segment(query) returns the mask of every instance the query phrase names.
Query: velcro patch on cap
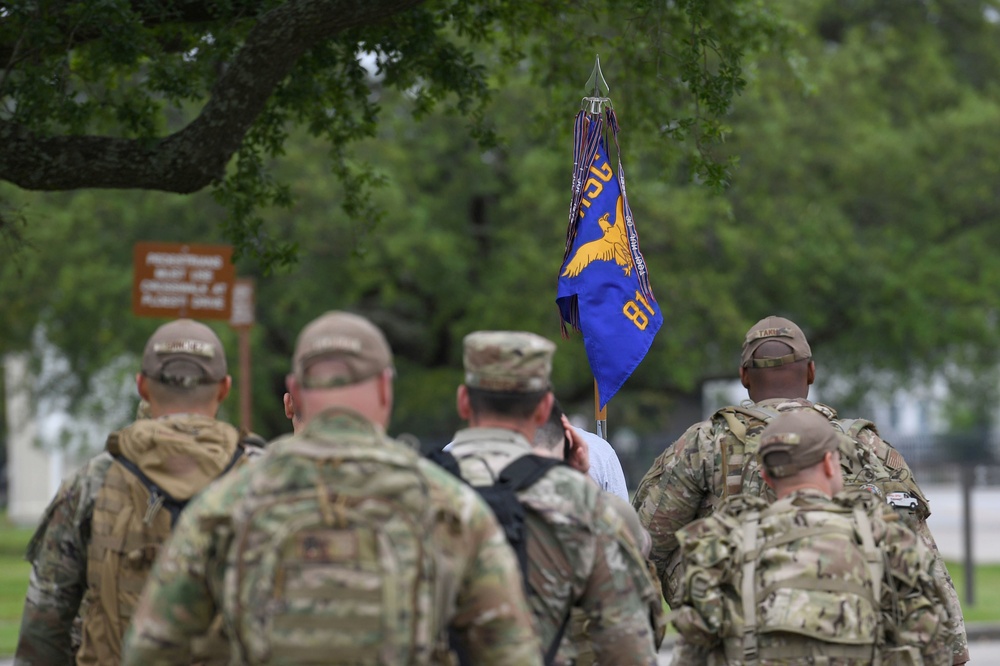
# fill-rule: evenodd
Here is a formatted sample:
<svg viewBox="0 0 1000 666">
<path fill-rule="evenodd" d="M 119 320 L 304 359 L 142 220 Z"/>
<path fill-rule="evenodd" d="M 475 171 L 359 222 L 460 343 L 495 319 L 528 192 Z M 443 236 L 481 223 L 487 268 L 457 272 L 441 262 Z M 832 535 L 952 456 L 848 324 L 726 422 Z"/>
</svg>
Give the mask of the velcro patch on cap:
<svg viewBox="0 0 1000 666">
<path fill-rule="evenodd" d="M 776 327 L 774 328 L 765 328 L 755 332 L 747 336 L 747 341 L 771 337 L 793 337 L 791 329 L 784 327 Z"/>
<path fill-rule="evenodd" d="M 324 336 L 313 341 L 304 352 L 304 356 L 309 356 L 321 353 L 336 352 L 355 354 L 359 354 L 362 350 L 362 345 L 361 341 L 353 337 L 341 336 Z"/>
<path fill-rule="evenodd" d="M 157 354 L 185 354 L 205 357 L 208 358 L 214 358 L 215 354 L 214 346 L 210 343 L 197 340 L 177 340 L 168 342 L 161 342 L 153 344 L 153 351 Z"/>
<path fill-rule="evenodd" d="M 800 433 L 790 432 L 784 433 L 777 433 L 769 436 L 762 440 L 761 444 L 768 443 L 766 444 L 777 443 L 791 445 L 797 445 L 801 443 Z"/>
</svg>

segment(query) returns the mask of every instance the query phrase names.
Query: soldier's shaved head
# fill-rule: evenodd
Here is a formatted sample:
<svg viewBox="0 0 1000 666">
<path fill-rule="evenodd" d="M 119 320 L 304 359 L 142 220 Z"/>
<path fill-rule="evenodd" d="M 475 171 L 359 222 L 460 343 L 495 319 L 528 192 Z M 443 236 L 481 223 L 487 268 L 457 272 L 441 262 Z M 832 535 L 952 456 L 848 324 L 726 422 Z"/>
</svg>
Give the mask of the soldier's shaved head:
<svg viewBox="0 0 1000 666">
<path fill-rule="evenodd" d="M 756 402 L 773 398 L 807 398 L 810 386 L 815 378 L 815 364 L 810 358 L 769 367 L 740 367 L 740 376 L 743 386 L 747 388 L 750 399 Z M 790 347 L 777 339 L 765 341 L 757 347 L 752 356 L 753 359 L 765 359 L 783 356 L 791 351 Z"/>
</svg>

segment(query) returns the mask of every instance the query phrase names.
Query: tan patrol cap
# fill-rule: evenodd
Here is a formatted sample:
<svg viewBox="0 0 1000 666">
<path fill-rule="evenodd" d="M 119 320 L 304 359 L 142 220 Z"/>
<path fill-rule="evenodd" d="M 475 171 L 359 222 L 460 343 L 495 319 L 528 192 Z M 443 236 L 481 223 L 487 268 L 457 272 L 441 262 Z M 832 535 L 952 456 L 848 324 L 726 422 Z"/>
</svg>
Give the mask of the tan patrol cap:
<svg viewBox="0 0 1000 666">
<path fill-rule="evenodd" d="M 837 431 L 828 419 L 814 409 L 795 409 L 781 413 L 772 420 L 762 433 L 758 450 L 759 459 L 769 475 L 774 478 L 786 477 L 817 464 L 822 460 L 826 452 L 837 450 L 843 435 Z"/>
<path fill-rule="evenodd" d="M 141 370 L 143 375 L 159 382 L 188 387 L 200 384 L 210 384 L 222 381 L 227 376 L 227 364 L 224 350 L 220 339 L 208 326 L 190 319 L 179 319 L 159 327 L 147 341 L 143 356 Z"/>
<path fill-rule="evenodd" d="M 812 358 L 811 349 L 802 330 L 793 322 L 785 318 L 774 316 L 769 316 L 759 321 L 747 332 L 743 345 L 741 359 L 741 367 L 748 368 L 762 368 L 775 367 L 802 360 Z M 776 341 L 785 344 L 789 349 L 791 353 L 777 357 L 754 358 L 754 352 L 766 341 Z"/>
<path fill-rule="evenodd" d="M 553 357 L 556 347 L 551 341 L 533 333 L 521 331 L 478 331 L 465 336 L 463 360 L 465 372 L 465 386 L 492 391 L 528 393 L 549 390 Z"/>
<path fill-rule="evenodd" d="M 330 311 L 309 323 L 299 334 L 292 360 L 292 371 L 306 389 L 332 388 L 354 384 L 370 378 L 392 365 L 392 352 L 382 331 L 364 317 L 344 311 Z M 315 361 L 333 359 L 343 362 L 339 373 L 319 379 L 306 377 L 305 372 Z"/>
</svg>

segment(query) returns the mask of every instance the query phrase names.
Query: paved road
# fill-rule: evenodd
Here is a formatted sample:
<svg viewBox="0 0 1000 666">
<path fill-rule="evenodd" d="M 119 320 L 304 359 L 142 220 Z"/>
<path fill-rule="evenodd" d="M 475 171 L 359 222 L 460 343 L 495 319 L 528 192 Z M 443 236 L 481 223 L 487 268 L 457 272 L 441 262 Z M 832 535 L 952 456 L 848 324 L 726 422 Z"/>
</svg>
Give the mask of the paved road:
<svg viewBox="0 0 1000 666">
<path fill-rule="evenodd" d="M 962 562 L 964 557 L 962 498 L 959 486 L 955 485 L 927 485 L 922 488 L 930 501 L 932 514 L 927 522 L 945 559 L 954 562 Z M 1000 563 L 1000 510 L 1000 488 L 995 487 L 974 488 L 972 492 L 973 548 L 974 559 L 977 564 L 990 563 Z"/>
</svg>

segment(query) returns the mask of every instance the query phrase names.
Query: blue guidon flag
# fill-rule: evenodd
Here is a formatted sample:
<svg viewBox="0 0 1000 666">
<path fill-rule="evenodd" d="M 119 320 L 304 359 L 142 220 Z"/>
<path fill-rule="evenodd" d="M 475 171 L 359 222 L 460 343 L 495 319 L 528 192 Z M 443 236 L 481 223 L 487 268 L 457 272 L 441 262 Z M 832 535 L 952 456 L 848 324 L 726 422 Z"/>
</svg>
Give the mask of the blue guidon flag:
<svg viewBox="0 0 1000 666">
<path fill-rule="evenodd" d="M 617 143 L 618 125 L 613 109 L 607 107 L 602 114 L 591 115 L 582 110 L 576 119 L 573 189 L 565 252 L 558 281 L 557 301 L 565 334 L 567 324 L 582 332 L 589 362 L 597 384 L 601 410 L 610 401 L 646 355 L 663 320 L 649 283 L 647 268 L 639 248 L 638 236 L 628 202 L 619 151 L 617 177 L 609 159 L 604 129 L 605 119 Z"/>
</svg>

